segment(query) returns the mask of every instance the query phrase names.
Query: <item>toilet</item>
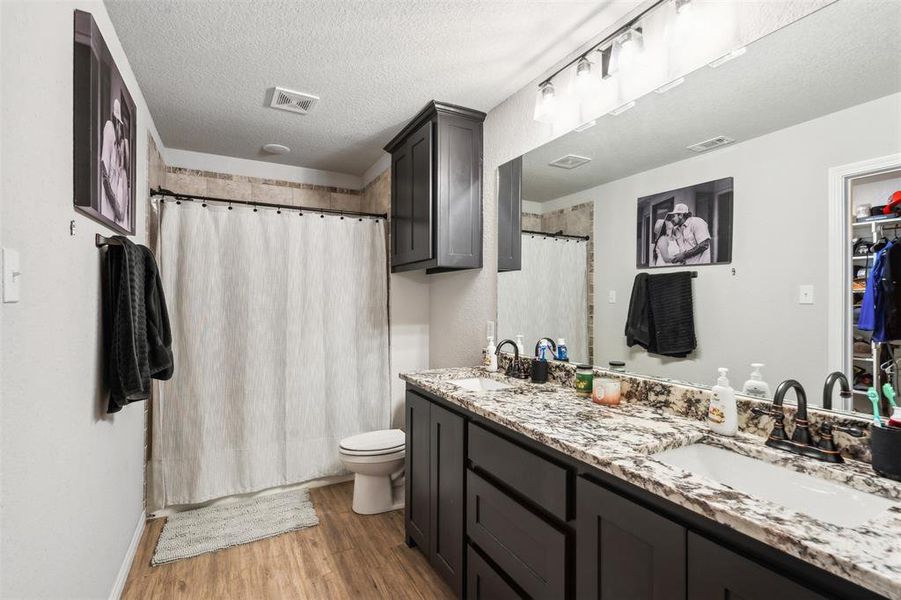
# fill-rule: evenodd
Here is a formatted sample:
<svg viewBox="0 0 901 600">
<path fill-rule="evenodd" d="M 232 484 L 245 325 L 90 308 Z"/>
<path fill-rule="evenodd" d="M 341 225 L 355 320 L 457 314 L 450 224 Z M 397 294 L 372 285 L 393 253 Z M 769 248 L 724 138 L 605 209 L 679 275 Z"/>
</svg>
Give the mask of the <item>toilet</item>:
<svg viewBox="0 0 901 600">
<path fill-rule="evenodd" d="M 368 432 L 342 439 L 339 446 L 339 456 L 346 468 L 355 474 L 354 482 L 353 511 L 360 514 L 375 514 L 402 508 L 404 504 L 404 474 L 405 436 L 404 431 L 396 429 Z"/>
</svg>

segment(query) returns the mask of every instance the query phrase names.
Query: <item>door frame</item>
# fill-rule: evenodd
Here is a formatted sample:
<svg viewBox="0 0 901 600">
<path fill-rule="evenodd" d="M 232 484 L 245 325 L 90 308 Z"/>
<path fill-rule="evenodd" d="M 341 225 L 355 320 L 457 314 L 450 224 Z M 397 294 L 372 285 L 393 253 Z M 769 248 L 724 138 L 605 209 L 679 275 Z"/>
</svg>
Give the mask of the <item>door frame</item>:
<svg viewBox="0 0 901 600">
<path fill-rule="evenodd" d="M 851 226 L 850 217 L 851 204 L 850 187 L 852 180 L 901 169 L 901 152 L 830 168 L 828 174 L 829 203 L 828 214 L 828 259 L 827 348 L 827 368 L 829 372 L 838 370 L 850 377 L 852 368 L 850 356 L 846 349 L 851 347 L 853 325 L 850 316 L 851 282 L 851 249 L 848 244 Z M 836 408 L 840 410 L 853 410 L 853 399 L 842 400 L 844 405 Z"/>
</svg>

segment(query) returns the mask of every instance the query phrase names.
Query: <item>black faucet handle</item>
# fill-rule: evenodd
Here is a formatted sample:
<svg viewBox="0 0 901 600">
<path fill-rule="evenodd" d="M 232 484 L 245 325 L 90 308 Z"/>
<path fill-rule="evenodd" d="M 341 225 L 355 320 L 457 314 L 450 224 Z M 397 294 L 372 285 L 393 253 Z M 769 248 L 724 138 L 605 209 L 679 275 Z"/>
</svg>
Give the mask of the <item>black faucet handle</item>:
<svg viewBox="0 0 901 600">
<path fill-rule="evenodd" d="M 774 416 L 777 414 L 776 411 L 771 408 L 756 407 L 752 407 L 751 411 L 753 415 L 762 416 Z"/>
<path fill-rule="evenodd" d="M 842 432 L 852 437 L 859 438 L 864 437 L 865 433 L 862 429 L 856 427 L 850 426 L 847 427 L 843 426 L 836 425 L 832 427 L 836 431 Z"/>
</svg>

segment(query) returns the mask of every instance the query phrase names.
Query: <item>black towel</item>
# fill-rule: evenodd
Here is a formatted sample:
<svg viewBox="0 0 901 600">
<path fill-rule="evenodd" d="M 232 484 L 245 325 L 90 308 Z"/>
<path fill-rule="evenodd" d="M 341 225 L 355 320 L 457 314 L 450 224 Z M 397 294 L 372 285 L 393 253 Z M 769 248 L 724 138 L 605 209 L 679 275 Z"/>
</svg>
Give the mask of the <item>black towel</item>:
<svg viewBox="0 0 901 600">
<path fill-rule="evenodd" d="M 171 334 L 165 300 L 157 266 L 150 250 L 144 246 L 136 245 L 125 237 L 114 236 L 122 245 L 109 245 L 107 253 L 107 289 L 104 295 L 106 322 L 107 381 L 110 393 L 108 412 L 117 412 L 128 403 L 149 399 L 151 389 L 150 378 L 169 379 L 173 373 L 173 358 L 171 348 Z"/>
<path fill-rule="evenodd" d="M 634 280 L 625 332 L 627 343 L 630 347 L 637 344 L 652 353 L 673 357 L 685 357 L 696 348 L 696 339 L 694 330 L 691 273 L 686 271 L 658 275 L 638 274 Z"/>
</svg>

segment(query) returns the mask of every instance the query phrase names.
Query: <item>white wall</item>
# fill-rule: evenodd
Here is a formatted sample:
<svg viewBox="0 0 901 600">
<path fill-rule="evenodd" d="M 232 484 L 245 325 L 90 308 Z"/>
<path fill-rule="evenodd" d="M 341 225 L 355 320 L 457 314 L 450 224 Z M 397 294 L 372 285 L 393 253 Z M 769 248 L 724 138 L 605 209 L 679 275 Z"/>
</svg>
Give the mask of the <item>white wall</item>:
<svg viewBox="0 0 901 600">
<path fill-rule="evenodd" d="M 391 355 L 391 401 L 392 427 L 403 428 L 405 424 L 405 383 L 398 378 L 399 373 L 425 369 L 429 369 L 429 310 L 430 280 L 423 270 L 390 274 L 389 308 Z"/>
<path fill-rule="evenodd" d="M 765 362 L 764 376 L 772 385 L 788 378 L 799 379 L 816 403 L 827 370 L 828 168 L 901 151 L 901 94 L 895 94 L 738 144 L 556 199 L 550 203 L 555 208 L 595 201 L 595 362 L 601 366 L 612 360 L 624 360 L 631 371 L 713 385 L 717 367 L 729 367 L 732 386 L 739 387 L 748 377 L 751 362 Z M 623 334 L 635 268 L 636 198 L 725 177 L 734 177 L 733 263 L 695 268 L 700 274 L 693 284 L 697 349 L 690 359 L 671 359 L 647 354 L 638 347 L 627 349 Z M 798 296 L 800 284 L 814 284 L 814 305 L 799 305 Z M 616 304 L 608 303 L 608 292 L 616 291 Z"/>
<path fill-rule="evenodd" d="M 361 177 L 356 175 L 306 168 L 259 160 L 261 161 L 162 147 L 161 152 L 166 166 L 244 176 L 348 189 L 361 189 L 364 185 Z"/>
<path fill-rule="evenodd" d="M 549 125 L 536 122 L 533 118 L 535 96 L 538 84 L 557 67 L 532 81 L 489 112 L 484 125 L 483 214 L 484 240 L 483 269 L 476 271 L 432 275 L 430 306 L 430 363 L 433 368 L 477 364 L 485 341 L 485 322 L 496 318 L 497 211 L 496 188 L 498 166 L 539 146 L 565 133 Z M 764 0 L 758 3 L 741 3 L 737 5 L 738 45 L 747 44 L 830 3 L 835 0 L 789 0 L 774 2 Z M 560 60 L 557 66 L 561 66 L 616 30 L 616 25 L 600 33 L 594 40 Z"/>
<path fill-rule="evenodd" d="M 144 240 L 147 185 L 147 129 L 156 130 L 102 2 L 5 2 L 0 3 L 2 26 L 2 82 L 0 124 L 2 130 L 0 207 L 2 244 L 20 251 L 22 274 L 21 302 L 1 305 L 3 350 L 0 360 L 3 406 L 0 428 L 2 545 L 0 552 L 0 596 L 7 598 L 101 598 L 110 594 L 143 509 L 144 406 L 130 406 L 114 416 L 107 416 L 101 391 L 100 258 L 92 238 L 96 231 L 110 236 L 111 231 L 75 212 L 72 206 L 73 9 L 91 11 L 137 105 L 137 243 Z M 69 237 L 69 220 L 76 221 L 77 235 Z"/>
</svg>

